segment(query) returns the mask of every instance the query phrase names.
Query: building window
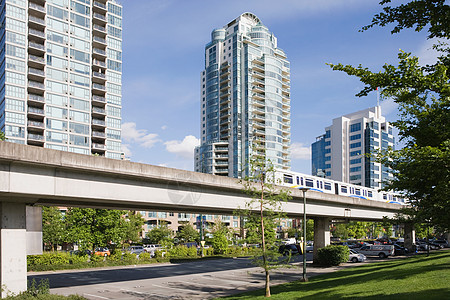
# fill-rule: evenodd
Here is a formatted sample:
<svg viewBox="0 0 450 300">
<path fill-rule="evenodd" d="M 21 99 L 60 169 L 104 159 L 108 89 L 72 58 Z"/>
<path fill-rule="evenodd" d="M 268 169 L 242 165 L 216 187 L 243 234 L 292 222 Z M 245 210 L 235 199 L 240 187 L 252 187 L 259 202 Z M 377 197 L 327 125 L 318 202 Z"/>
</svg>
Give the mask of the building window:
<svg viewBox="0 0 450 300">
<path fill-rule="evenodd" d="M 361 123 L 358 123 L 350 125 L 350 132 L 354 132 L 362 130 L 361 129 Z"/>
</svg>

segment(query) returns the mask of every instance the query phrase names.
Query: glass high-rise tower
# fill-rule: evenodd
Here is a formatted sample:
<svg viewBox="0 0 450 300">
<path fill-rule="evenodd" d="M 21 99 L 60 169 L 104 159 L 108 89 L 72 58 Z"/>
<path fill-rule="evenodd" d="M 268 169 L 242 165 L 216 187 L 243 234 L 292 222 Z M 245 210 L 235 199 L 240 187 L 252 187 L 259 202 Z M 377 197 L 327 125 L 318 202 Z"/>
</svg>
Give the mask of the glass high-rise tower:
<svg viewBox="0 0 450 300">
<path fill-rule="evenodd" d="M 111 158 L 120 159 L 121 149 L 121 96 L 122 62 L 122 6 L 115 0 L 1 0 L 1 34 L 0 130 L 4 132 L 8 141 L 85 154 L 97 154 Z"/>
<path fill-rule="evenodd" d="M 213 30 L 212 39 L 205 47 L 205 69 L 201 74 L 201 145 L 195 149 L 195 171 L 232 177 L 240 177 L 245 175 L 246 166 L 251 156 L 261 154 L 278 169 L 290 169 L 290 64 L 283 50 L 277 47 L 277 39 L 261 21 L 253 13 L 244 13 L 220 29 Z"/>
<path fill-rule="evenodd" d="M 384 187 L 385 183 L 393 179 L 393 175 L 390 169 L 376 160 L 372 155 L 379 150 L 386 150 L 390 147 L 394 148 L 393 128 L 381 113 L 381 106 L 374 107 L 349 114 L 333 119 L 332 125 L 325 129 L 325 133 L 317 138 L 316 142 L 312 144 L 312 174 L 317 176 L 321 172 L 328 178 L 340 181 L 372 188 L 380 188 Z"/>
</svg>

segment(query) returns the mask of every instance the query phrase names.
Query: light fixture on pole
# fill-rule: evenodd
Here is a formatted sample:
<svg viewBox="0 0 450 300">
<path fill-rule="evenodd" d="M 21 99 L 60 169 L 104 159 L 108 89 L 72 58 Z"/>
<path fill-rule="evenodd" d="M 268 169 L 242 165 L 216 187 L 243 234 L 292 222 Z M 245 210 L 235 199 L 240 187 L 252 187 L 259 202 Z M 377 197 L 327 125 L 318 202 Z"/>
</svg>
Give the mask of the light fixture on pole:
<svg viewBox="0 0 450 300">
<path fill-rule="evenodd" d="M 303 192 L 303 254 L 302 252 L 303 258 L 303 275 L 301 280 L 302 282 L 306 282 L 307 281 L 306 272 L 306 230 L 307 226 L 306 221 L 306 193 L 310 188 L 309 188 L 304 187 L 299 189 Z"/>
</svg>

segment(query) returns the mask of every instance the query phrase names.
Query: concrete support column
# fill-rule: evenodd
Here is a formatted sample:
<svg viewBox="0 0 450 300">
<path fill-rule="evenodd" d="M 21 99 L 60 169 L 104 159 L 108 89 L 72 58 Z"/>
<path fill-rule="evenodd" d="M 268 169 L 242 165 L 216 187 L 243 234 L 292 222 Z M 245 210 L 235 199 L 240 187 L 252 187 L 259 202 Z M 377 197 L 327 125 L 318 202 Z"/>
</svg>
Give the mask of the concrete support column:
<svg viewBox="0 0 450 300">
<path fill-rule="evenodd" d="M 314 254 L 313 258 L 315 259 L 317 257 L 317 253 L 318 249 L 322 248 L 328 245 L 330 245 L 330 223 L 328 218 L 314 218 Z"/>
<path fill-rule="evenodd" d="M 0 202 L 0 286 L 4 289 L 1 296 L 6 297 L 7 293 L 13 293 L 17 294 L 27 289 L 26 232 L 26 207 L 24 203 L 18 203 Z"/>
<path fill-rule="evenodd" d="M 405 223 L 404 226 L 404 247 L 408 248 L 408 250 L 413 251 L 415 250 L 415 235 L 414 224 L 412 223 Z"/>
</svg>

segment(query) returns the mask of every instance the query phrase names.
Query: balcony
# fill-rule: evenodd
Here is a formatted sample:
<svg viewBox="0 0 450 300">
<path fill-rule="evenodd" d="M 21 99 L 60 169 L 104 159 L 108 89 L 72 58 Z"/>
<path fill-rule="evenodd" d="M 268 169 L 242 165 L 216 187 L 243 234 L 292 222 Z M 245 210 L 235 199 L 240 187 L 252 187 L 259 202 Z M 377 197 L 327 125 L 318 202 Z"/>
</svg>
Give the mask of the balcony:
<svg viewBox="0 0 450 300">
<path fill-rule="evenodd" d="M 28 97 L 28 102 L 33 103 L 43 104 L 45 103 L 45 99 L 44 97 L 39 95 L 29 94 Z"/>
<path fill-rule="evenodd" d="M 231 109 L 231 105 L 229 104 L 227 105 L 221 105 L 220 107 L 220 111 L 222 111 L 226 110 Z"/>
<path fill-rule="evenodd" d="M 37 30 L 30 28 L 28 32 L 29 34 L 29 35 L 40 38 L 40 39 L 45 40 L 45 33 L 43 31 L 39 30 Z"/>
<path fill-rule="evenodd" d="M 93 20 L 95 21 L 99 21 L 101 23 L 106 23 L 106 16 L 103 14 L 97 13 L 93 13 Z"/>
<path fill-rule="evenodd" d="M 215 147 L 214 150 L 218 152 L 220 151 L 221 152 L 226 151 L 224 152 L 228 152 L 228 147 L 222 147 L 218 146 L 220 147 Z"/>
<path fill-rule="evenodd" d="M 106 39 L 102 38 L 103 37 L 93 36 L 93 46 L 96 47 L 106 47 Z"/>
<path fill-rule="evenodd" d="M 104 11 L 108 10 L 107 9 L 106 6 L 107 5 L 97 1 L 94 1 L 93 4 L 94 8 L 98 8 Z"/>
<path fill-rule="evenodd" d="M 216 161 L 215 165 L 218 166 L 228 166 L 228 162 L 226 161 Z"/>
<path fill-rule="evenodd" d="M 264 86 L 260 87 L 262 86 L 253 86 L 252 89 L 256 91 L 259 91 L 264 93 L 265 91 L 265 90 Z"/>
<path fill-rule="evenodd" d="M 93 65 L 98 66 L 104 68 L 106 68 L 106 63 L 102 61 L 95 59 L 93 59 Z"/>
<path fill-rule="evenodd" d="M 42 95 L 45 91 L 45 86 L 43 83 L 35 81 L 29 80 L 28 83 L 28 91 L 39 94 L 42 93 Z"/>
<path fill-rule="evenodd" d="M 263 100 L 265 99 L 265 95 L 261 93 L 256 92 L 252 93 L 253 100 L 254 99 L 259 100 Z"/>
<path fill-rule="evenodd" d="M 41 80 L 45 78 L 45 72 L 43 70 L 39 69 L 31 68 L 32 67 L 28 68 L 28 77 L 31 79 L 41 79 Z"/>
<path fill-rule="evenodd" d="M 229 155 L 227 154 L 216 154 L 215 157 L 215 159 L 228 159 Z"/>
<path fill-rule="evenodd" d="M 43 118 L 45 115 L 44 109 L 37 108 L 33 107 L 28 107 L 28 115 L 30 115 L 36 117 Z"/>
<path fill-rule="evenodd" d="M 265 85 L 265 80 L 260 79 L 258 78 L 254 78 L 254 82 L 253 80 L 254 84 L 255 82 Z"/>
<path fill-rule="evenodd" d="M 92 85 L 93 90 L 106 91 L 106 89 L 105 85 L 94 83 Z"/>
<path fill-rule="evenodd" d="M 227 97 L 231 95 L 231 91 L 230 90 L 226 90 L 228 91 L 222 92 L 220 94 L 220 98 L 222 98 Z"/>
<path fill-rule="evenodd" d="M 106 115 L 106 112 L 104 108 L 96 107 L 92 107 L 92 115 L 102 115 L 102 116 Z"/>
<path fill-rule="evenodd" d="M 45 52 L 45 46 L 42 44 L 37 43 L 30 41 L 28 44 L 29 48 L 36 49 L 34 50 L 39 50 L 39 52 Z"/>
<path fill-rule="evenodd" d="M 226 85 L 221 85 L 220 88 L 221 91 L 227 89 L 231 88 L 231 85 L 229 84 L 224 84 Z"/>
<path fill-rule="evenodd" d="M 228 168 L 216 168 L 215 173 L 220 174 L 228 173 Z"/>
<path fill-rule="evenodd" d="M 31 25 L 37 25 L 37 28 L 42 29 L 46 27 L 45 19 L 36 17 L 31 15 L 30 14 L 28 21 L 30 24 Z"/>
<path fill-rule="evenodd" d="M 29 54 L 28 57 L 28 61 L 30 66 L 32 67 L 41 68 L 45 66 L 46 62 L 44 57 L 37 56 Z"/>
<path fill-rule="evenodd" d="M 106 138 L 106 134 L 104 132 L 96 131 L 92 131 L 92 137 L 95 138 L 104 139 Z"/>
<path fill-rule="evenodd" d="M 101 96 L 93 95 L 92 98 L 92 102 L 98 104 L 105 104 L 106 102 L 106 98 Z"/>
<path fill-rule="evenodd" d="M 104 144 L 96 143 L 92 143 L 92 148 L 98 150 L 105 150 L 105 148 L 106 148 Z"/>
<path fill-rule="evenodd" d="M 47 13 L 46 12 L 45 7 L 35 3 L 29 2 L 29 7 L 30 11 L 34 11 L 39 12 L 43 14 Z"/>
<path fill-rule="evenodd" d="M 28 120 L 27 124 L 28 128 L 32 127 L 33 128 L 44 129 L 45 127 L 43 122 L 34 121 L 30 120 Z"/>
<path fill-rule="evenodd" d="M 106 79 L 106 75 L 103 73 L 98 72 L 94 71 L 93 73 L 93 77 L 104 79 Z"/>
<path fill-rule="evenodd" d="M 28 133 L 27 138 L 29 144 L 42 145 L 45 141 L 44 136 L 42 134 Z"/>
<path fill-rule="evenodd" d="M 106 127 L 106 122 L 104 120 L 96 119 L 92 119 L 92 122 L 91 123 L 93 127 L 104 128 Z"/>
<path fill-rule="evenodd" d="M 92 49 L 93 55 L 101 56 L 103 58 L 107 57 L 106 56 L 106 51 L 98 48 L 93 47 L 95 48 Z"/>
<path fill-rule="evenodd" d="M 261 72 L 255 71 L 252 72 L 252 73 L 255 78 L 259 78 L 262 79 L 260 78 L 265 78 L 265 74 Z"/>
</svg>

